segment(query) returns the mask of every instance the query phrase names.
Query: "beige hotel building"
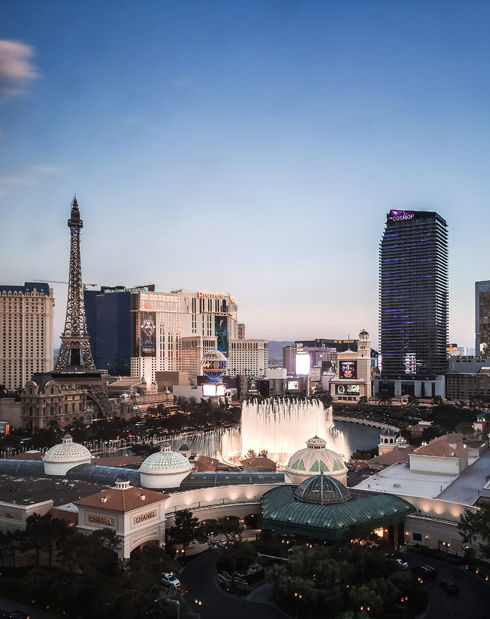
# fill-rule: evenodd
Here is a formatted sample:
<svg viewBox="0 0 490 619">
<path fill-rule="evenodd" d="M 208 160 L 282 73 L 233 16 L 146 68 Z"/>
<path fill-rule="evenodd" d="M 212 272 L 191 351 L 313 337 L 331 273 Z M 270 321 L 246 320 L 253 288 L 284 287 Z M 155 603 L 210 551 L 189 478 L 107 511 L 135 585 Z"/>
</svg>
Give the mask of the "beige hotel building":
<svg viewBox="0 0 490 619">
<path fill-rule="evenodd" d="M 35 283 L 27 282 L 22 286 L 14 286 L 4 285 L 0 286 L 0 385 L 4 385 L 8 389 L 23 388 L 34 372 L 49 372 L 54 367 L 53 335 L 54 299 L 52 290 L 47 283 Z"/>
</svg>

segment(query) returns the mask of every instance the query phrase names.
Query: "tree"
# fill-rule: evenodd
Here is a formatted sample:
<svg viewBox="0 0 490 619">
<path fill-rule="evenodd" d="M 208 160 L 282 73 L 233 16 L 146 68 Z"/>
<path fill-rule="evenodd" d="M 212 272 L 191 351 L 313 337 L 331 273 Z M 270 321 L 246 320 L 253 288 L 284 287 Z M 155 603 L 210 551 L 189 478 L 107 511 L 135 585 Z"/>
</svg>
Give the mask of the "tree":
<svg viewBox="0 0 490 619">
<path fill-rule="evenodd" d="M 247 451 L 246 458 L 252 458 L 256 457 L 256 452 L 252 449 L 250 449 Z"/>
<path fill-rule="evenodd" d="M 200 527 L 198 518 L 193 516 L 192 512 L 187 509 L 177 511 L 175 518 L 175 525 L 170 528 L 168 532 L 174 543 L 182 545 L 183 549 L 186 550 L 192 542 L 201 535 L 199 531 Z"/>
<path fill-rule="evenodd" d="M 458 528 L 465 543 L 477 541 L 482 554 L 485 558 L 490 559 L 490 502 L 484 502 L 475 514 L 467 509 L 461 516 L 458 524 Z M 478 541 L 479 537 L 482 541 Z"/>
<path fill-rule="evenodd" d="M 26 527 L 22 541 L 22 547 L 27 550 L 36 550 L 37 566 L 39 566 L 39 556 L 42 551 L 48 554 L 48 564 L 51 569 L 52 565 L 52 560 L 55 547 L 59 540 L 65 538 L 69 533 L 69 525 L 63 520 L 54 518 L 48 513 L 42 516 L 36 513 L 26 518 Z"/>
<path fill-rule="evenodd" d="M 259 457 L 263 457 L 266 458 L 268 455 L 268 450 L 264 449 L 260 451 L 258 455 Z"/>
</svg>

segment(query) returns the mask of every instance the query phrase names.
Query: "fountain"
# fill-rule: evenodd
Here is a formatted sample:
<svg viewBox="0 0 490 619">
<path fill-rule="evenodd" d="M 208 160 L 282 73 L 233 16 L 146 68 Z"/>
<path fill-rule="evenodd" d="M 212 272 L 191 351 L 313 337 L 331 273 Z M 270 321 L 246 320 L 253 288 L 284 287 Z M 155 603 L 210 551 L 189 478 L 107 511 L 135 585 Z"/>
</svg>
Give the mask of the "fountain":
<svg viewBox="0 0 490 619">
<path fill-rule="evenodd" d="M 307 440 L 314 436 L 325 437 L 329 429 L 333 426 L 332 415 L 332 408 L 325 410 L 323 403 L 318 400 L 303 400 L 269 399 L 262 402 L 252 401 L 244 402 L 242 408 L 241 424 L 242 454 L 246 454 L 250 449 L 257 453 L 263 450 L 268 451 L 268 457 L 276 461 L 279 466 L 285 466 L 292 453 L 304 447 Z"/>
<path fill-rule="evenodd" d="M 270 457 L 282 468 L 286 465 L 290 456 L 299 449 L 303 448 L 307 440 L 316 435 L 326 440 L 329 448 L 346 458 L 357 449 L 367 449 L 377 445 L 379 437 L 379 428 L 361 426 L 343 421 L 332 422 L 332 408 L 325 409 L 319 400 L 276 400 L 254 401 L 243 402 L 240 427 L 214 429 L 209 431 L 187 432 L 172 436 L 169 440 L 172 450 L 176 452 L 183 443 L 187 444 L 191 452 L 214 458 L 237 465 L 250 449 L 257 453 L 266 449 Z"/>
</svg>

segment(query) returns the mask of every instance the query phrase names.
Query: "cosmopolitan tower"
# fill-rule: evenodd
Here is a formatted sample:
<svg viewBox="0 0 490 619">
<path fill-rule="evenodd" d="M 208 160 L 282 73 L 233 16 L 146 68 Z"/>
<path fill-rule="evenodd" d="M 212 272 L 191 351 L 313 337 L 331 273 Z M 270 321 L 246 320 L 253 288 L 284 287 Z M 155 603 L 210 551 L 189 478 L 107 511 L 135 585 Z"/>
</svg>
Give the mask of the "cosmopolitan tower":
<svg viewBox="0 0 490 619">
<path fill-rule="evenodd" d="M 446 351 L 448 336 L 448 270 L 447 225 L 445 220 L 435 212 L 391 210 L 387 216 L 385 229 L 380 245 L 380 300 L 379 305 L 380 327 L 380 346 L 382 358 L 381 380 L 376 382 L 374 392 L 391 396 L 410 395 L 428 398 L 444 395 L 444 375 L 447 370 Z"/>
</svg>

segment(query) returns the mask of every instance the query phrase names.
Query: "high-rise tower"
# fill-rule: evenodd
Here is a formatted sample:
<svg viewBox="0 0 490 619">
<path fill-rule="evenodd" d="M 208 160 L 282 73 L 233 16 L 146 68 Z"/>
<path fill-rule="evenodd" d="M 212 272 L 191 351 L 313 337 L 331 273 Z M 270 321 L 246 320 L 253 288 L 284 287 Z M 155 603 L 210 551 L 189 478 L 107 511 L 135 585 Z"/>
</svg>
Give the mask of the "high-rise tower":
<svg viewBox="0 0 490 619">
<path fill-rule="evenodd" d="M 90 349 L 89 338 L 86 323 L 84 305 L 80 247 L 80 233 L 84 223 L 81 219 L 76 196 L 71 203 L 71 216 L 67 223 L 70 230 L 70 254 L 69 281 L 67 305 L 65 324 L 59 355 L 55 367 L 55 371 L 62 371 L 74 367 L 80 367 L 86 370 L 95 370 L 95 366 Z"/>
<path fill-rule="evenodd" d="M 387 217 L 385 231 L 380 244 L 380 344 L 382 359 L 382 378 L 400 380 L 400 394 L 412 394 L 428 397 L 434 396 L 435 382 L 430 392 L 420 393 L 420 389 L 416 388 L 413 381 L 432 381 L 438 376 L 445 374 L 447 368 L 446 351 L 448 332 L 448 273 L 447 222 L 435 212 L 391 210 Z M 398 395 L 399 389 L 395 389 L 394 395 Z"/>
<path fill-rule="evenodd" d="M 489 356 L 490 350 L 490 281 L 483 281 L 475 282 L 475 355 Z"/>
</svg>

